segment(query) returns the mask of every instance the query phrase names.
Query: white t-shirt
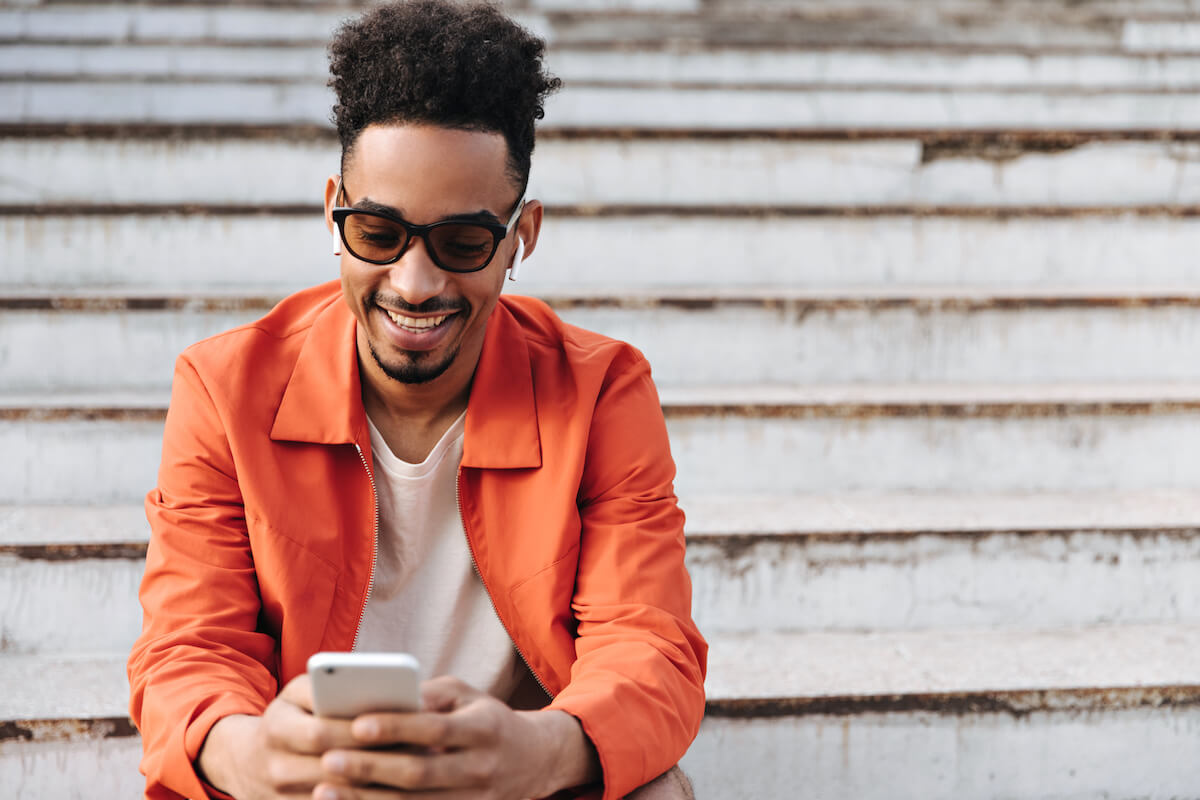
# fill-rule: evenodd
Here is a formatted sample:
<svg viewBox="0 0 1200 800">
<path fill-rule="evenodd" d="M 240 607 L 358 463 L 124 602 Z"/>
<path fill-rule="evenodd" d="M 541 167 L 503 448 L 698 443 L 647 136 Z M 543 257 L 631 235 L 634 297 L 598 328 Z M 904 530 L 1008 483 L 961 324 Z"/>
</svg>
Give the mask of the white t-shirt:
<svg viewBox="0 0 1200 800">
<path fill-rule="evenodd" d="M 465 412 L 447 430 L 425 460 L 415 465 L 395 457 L 375 425 L 368 419 L 375 467 L 374 472 L 379 508 L 379 540 L 374 582 L 367 600 L 356 647 L 360 651 L 395 651 L 411 653 L 420 661 L 422 678 L 450 675 L 507 702 L 527 672 L 498 616 L 474 567 L 464 531 L 456 493 L 457 474 L 463 451 Z"/>
</svg>

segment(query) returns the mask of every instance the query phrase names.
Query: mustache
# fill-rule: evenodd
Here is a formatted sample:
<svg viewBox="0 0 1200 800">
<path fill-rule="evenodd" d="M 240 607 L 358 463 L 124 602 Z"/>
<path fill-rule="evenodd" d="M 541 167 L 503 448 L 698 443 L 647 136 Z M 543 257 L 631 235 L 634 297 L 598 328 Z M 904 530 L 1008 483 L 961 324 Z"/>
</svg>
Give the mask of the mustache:
<svg viewBox="0 0 1200 800">
<path fill-rule="evenodd" d="M 452 313 L 469 310 L 469 304 L 461 299 L 434 297 L 416 305 L 408 303 L 396 295 L 390 295 L 374 292 L 369 299 L 370 303 L 396 312 L 416 314 Z"/>
</svg>

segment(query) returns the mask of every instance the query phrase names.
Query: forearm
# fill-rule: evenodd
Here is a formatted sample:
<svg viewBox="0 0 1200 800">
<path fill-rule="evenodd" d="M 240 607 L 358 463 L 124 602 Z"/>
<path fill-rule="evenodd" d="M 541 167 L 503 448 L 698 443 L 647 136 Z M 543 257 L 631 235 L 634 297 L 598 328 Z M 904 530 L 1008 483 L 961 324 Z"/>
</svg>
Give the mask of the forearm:
<svg viewBox="0 0 1200 800">
<path fill-rule="evenodd" d="M 214 724 L 206 737 L 195 762 L 198 776 L 212 787 L 227 794 L 235 794 L 236 780 L 240 771 L 236 762 L 239 755 L 248 752 L 261 717 L 240 714 L 223 717 Z"/>
<path fill-rule="evenodd" d="M 564 711 L 548 709 L 539 711 L 517 712 L 536 729 L 541 752 L 546 754 L 543 761 L 546 784 L 539 796 L 548 796 L 560 790 L 598 782 L 602 776 L 600 762 L 595 749 L 578 719 Z"/>
</svg>

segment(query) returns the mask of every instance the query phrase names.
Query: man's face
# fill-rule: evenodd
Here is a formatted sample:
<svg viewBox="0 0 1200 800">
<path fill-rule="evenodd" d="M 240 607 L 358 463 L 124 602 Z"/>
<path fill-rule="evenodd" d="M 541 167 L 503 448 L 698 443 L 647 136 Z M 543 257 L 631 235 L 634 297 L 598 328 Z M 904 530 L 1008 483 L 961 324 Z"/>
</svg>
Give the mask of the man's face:
<svg viewBox="0 0 1200 800">
<path fill-rule="evenodd" d="M 440 269 L 431 259 L 425 238 L 415 237 L 397 262 L 381 266 L 358 259 L 342 247 L 341 278 L 344 297 L 358 321 L 357 332 L 360 363 L 375 377 L 410 383 L 429 383 L 448 371 L 470 376 L 481 352 L 486 322 L 498 299 L 506 270 L 514 255 L 518 231 L 529 233 L 520 223 L 501 242 L 489 265 L 474 273 L 456 273 Z M 342 196 L 335 201 L 339 204 L 386 211 L 414 225 L 424 225 L 452 218 L 471 218 L 504 225 L 519 199 L 519 191 L 507 171 L 507 144 L 499 133 L 463 131 L 427 125 L 372 125 L 363 130 L 344 168 Z M 326 190 L 327 217 L 335 188 Z"/>
</svg>

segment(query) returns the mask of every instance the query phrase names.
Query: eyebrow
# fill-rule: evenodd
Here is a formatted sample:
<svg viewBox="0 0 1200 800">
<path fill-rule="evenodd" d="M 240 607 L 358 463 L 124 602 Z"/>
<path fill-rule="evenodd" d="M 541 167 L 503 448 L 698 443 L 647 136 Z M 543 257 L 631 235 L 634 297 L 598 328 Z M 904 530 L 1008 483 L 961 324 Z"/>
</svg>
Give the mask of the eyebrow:
<svg viewBox="0 0 1200 800">
<path fill-rule="evenodd" d="M 485 209 L 477 211 L 450 215 L 435 221 L 459 220 L 464 221 L 489 223 L 501 225 L 505 224 L 494 213 Z M 374 201 L 369 198 L 363 198 L 351 206 L 358 210 L 380 213 L 400 219 L 405 219 L 399 210 L 391 206 Z"/>
</svg>

